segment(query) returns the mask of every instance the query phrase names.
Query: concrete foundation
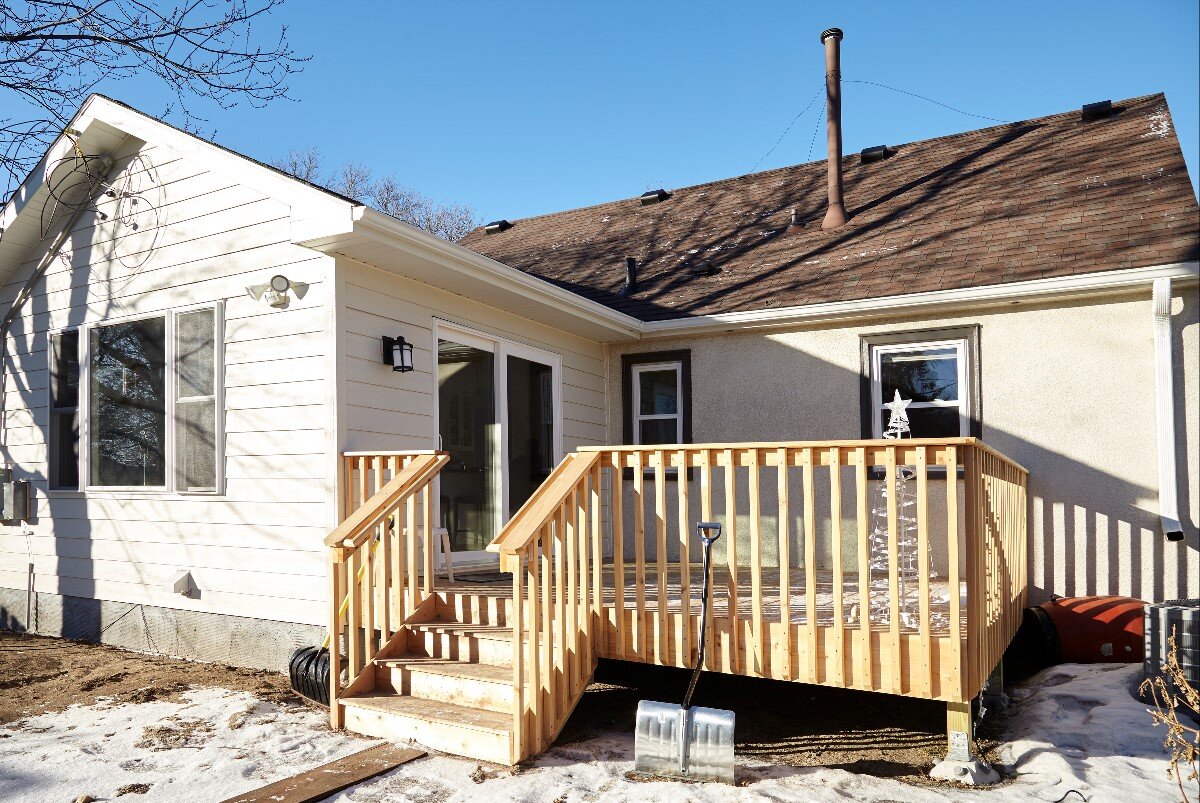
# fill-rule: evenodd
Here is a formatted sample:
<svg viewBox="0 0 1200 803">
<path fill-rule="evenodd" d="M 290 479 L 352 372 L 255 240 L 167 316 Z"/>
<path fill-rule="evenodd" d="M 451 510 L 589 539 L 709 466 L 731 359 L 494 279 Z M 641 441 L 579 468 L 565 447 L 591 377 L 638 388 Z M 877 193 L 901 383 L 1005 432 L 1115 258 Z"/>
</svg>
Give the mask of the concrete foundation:
<svg viewBox="0 0 1200 803">
<path fill-rule="evenodd" d="M 998 783 L 1000 779 L 998 773 L 987 763 L 978 759 L 972 759 L 961 761 L 952 759 L 948 757 L 936 763 L 930 773 L 931 778 L 939 780 L 955 782 L 966 785 L 989 785 Z"/>
<path fill-rule="evenodd" d="M 24 590 L 0 588 L 0 629 L 106 644 L 136 651 L 207 662 L 285 672 L 292 653 L 297 647 L 320 644 L 326 634 L 323 627 L 315 626 L 42 593 L 38 593 L 30 607 Z"/>
</svg>

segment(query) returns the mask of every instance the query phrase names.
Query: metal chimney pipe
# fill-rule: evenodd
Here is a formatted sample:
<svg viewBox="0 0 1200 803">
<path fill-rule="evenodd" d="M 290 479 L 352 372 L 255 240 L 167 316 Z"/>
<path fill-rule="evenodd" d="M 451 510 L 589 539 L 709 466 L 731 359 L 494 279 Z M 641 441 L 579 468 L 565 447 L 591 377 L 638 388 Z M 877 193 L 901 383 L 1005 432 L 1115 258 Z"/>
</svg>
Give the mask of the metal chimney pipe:
<svg viewBox="0 0 1200 803">
<path fill-rule="evenodd" d="M 848 221 L 843 199 L 841 108 L 840 79 L 840 43 L 844 34 L 839 28 L 830 28 L 821 33 L 821 40 L 825 47 L 828 168 L 827 172 L 828 210 L 822 221 L 822 230 L 838 228 Z"/>
</svg>

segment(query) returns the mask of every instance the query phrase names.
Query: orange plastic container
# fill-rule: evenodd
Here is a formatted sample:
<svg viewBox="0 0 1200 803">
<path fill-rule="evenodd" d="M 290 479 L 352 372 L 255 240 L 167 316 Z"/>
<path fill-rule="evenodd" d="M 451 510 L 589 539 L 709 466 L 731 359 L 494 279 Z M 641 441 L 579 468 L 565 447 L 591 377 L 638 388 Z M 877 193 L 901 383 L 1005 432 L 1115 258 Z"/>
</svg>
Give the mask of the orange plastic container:
<svg viewBox="0 0 1200 803">
<path fill-rule="evenodd" d="M 1122 596 L 1089 596 L 1055 599 L 1040 606 L 1054 624 L 1059 644 L 1059 661 L 1074 663 L 1142 662 L 1144 657 L 1144 601 Z"/>
</svg>

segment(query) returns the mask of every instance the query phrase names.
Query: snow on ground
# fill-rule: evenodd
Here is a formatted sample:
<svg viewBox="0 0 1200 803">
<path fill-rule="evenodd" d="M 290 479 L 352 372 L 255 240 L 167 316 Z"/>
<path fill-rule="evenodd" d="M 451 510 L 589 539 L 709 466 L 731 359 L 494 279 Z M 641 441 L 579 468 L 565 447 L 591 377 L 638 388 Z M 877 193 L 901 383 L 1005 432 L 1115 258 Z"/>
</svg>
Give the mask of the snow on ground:
<svg viewBox="0 0 1200 803">
<path fill-rule="evenodd" d="M 348 754 L 375 743 L 330 732 L 324 712 L 297 705 L 284 707 L 261 701 L 249 693 L 204 688 L 183 694 L 187 702 L 101 703 L 87 707 L 75 705 L 62 712 L 40 715 L 0 728 L 0 800 L 27 803 L 66 803 L 85 793 L 99 800 L 113 800 L 122 787 L 148 783 L 150 789 L 142 795 L 126 792 L 121 801 L 218 801 Z"/>
<path fill-rule="evenodd" d="M 341 803 L 382 803 L 386 801 L 472 801 L 538 803 L 557 801 L 820 801 L 1053 801 L 1169 801 L 1178 798 L 1162 748 L 1163 729 L 1151 727 L 1146 707 L 1128 694 L 1140 668 L 1118 665 L 1063 665 L 1045 670 L 1014 691 L 1001 754 L 1006 783 L 991 789 L 923 787 L 831 769 L 778 766 L 738 759 L 739 786 L 632 781 L 632 734 L 609 733 L 554 749 L 519 773 L 435 754 L 410 763 L 330 798 Z M 145 795 L 123 797 L 124 801 L 217 801 L 358 750 L 375 743 L 328 732 L 321 712 L 260 702 L 248 694 L 209 689 L 188 693 L 185 703 L 103 704 L 34 717 L 0 731 L 0 800 L 68 801 L 83 793 L 109 800 L 127 784 L 150 784 Z"/>
</svg>

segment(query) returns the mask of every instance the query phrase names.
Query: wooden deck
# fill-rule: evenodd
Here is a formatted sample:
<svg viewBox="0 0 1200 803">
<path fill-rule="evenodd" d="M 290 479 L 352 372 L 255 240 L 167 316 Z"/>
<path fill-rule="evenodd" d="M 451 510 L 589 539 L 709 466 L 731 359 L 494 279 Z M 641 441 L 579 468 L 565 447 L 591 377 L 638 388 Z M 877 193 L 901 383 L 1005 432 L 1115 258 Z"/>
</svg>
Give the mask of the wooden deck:
<svg viewBox="0 0 1200 803">
<path fill-rule="evenodd" d="M 388 737 L 416 730 L 462 754 L 521 761 L 550 747 L 602 657 L 689 668 L 698 658 L 702 579 L 696 521 L 722 521 L 725 531 L 713 568 L 704 668 L 711 671 L 882 692 L 945 701 L 950 735 L 971 738 L 970 705 L 1015 633 L 1025 601 L 1026 470 L 972 438 L 950 439 L 595 448 L 569 454 L 491 544 L 507 577 L 488 584 L 434 577 L 431 482 L 446 459 L 443 453 L 348 454 L 345 465 L 346 521 L 329 537 L 331 620 L 331 661 L 347 656 L 348 682 L 331 678 L 331 717 Z M 466 712 L 451 712 L 456 694 L 482 701 L 508 724 L 472 738 Z M 484 678 L 469 667 L 476 663 L 488 665 Z"/>
<path fill-rule="evenodd" d="M 737 598 L 738 618 L 749 621 L 754 617 L 752 586 L 747 576 L 739 581 L 737 594 L 731 592 L 732 576 L 726 567 L 716 567 L 713 572 L 713 611 L 717 616 L 728 617 L 732 598 Z M 507 598 L 511 596 L 511 574 L 489 582 L 465 580 L 461 577 L 490 577 L 490 572 L 458 572 L 455 582 L 439 575 L 434 582 L 435 591 L 459 595 L 477 595 Z M 931 631 L 934 635 L 949 635 L 949 580 L 935 577 L 929 580 Z M 816 573 L 817 622 L 820 627 L 830 627 L 834 623 L 836 588 L 831 570 L 821 570 Z M 840 595 L 845 627 L 857 627 L 860 602 L 859 578 L 853 575 L 844 579 Z M 678 615 L 684 610 L 680 564 L 668 564 L 667 611 Z M 806 624 L 807 618 L 805 603 L 806 591 L 802 579 L 792 585 L 789 594 L 789 621 L 793 624 Z M 692 564 L 689 573 L 689 613 L 698 617 L 702 609 L 699 593 L 702 579 L 702 567 Z M 782 621 L 781 594 L 767 593 L 761 597 L 762 614 L 773 622 Z M 633 608 L 637 601 L 636 570 L 624 569 L 623 598 L 625 609 Z M 615 608 L 614 568 L 605 565 L 603 600 L 605 609 Z M 658 588 L 656 584 L 644 590 L 645 611 L 658 611 Z M 779 569 L 763 569 L 763 583 L 769 588 L 779 590 Z M 875 575 L 872 593 L 876 599 L 887 593 L 887 575 Z M 919 622 L 904 623 L 902 618 L 901 632 L 919 633 Z M 871 629 L 888 630 L 887 621 L 872 621 Z M 960 590 L 960 599 L 965 593 L 965 587 Z"/>
</svg>

